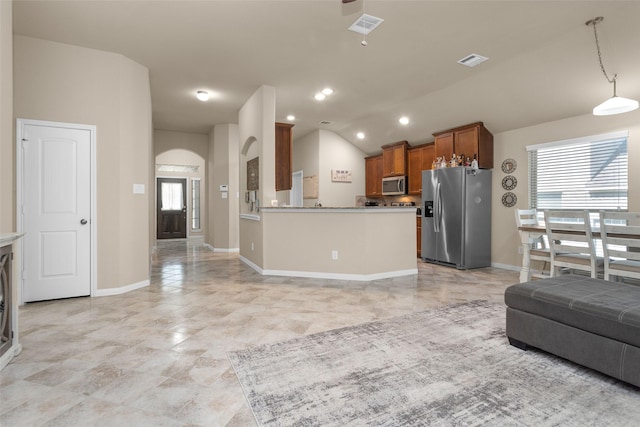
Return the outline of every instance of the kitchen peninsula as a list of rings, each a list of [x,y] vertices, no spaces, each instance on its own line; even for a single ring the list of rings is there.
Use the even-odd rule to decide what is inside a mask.
[[[264,223],[264,266],[262,274],[364,281],[417,274],[416,240],[416,207],[266,207],[260,209],[261,219]]]

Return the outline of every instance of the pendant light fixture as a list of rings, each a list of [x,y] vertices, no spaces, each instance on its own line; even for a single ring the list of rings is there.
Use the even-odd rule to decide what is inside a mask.
[[[613,96],[604,102],[593,108],[593,114],[598,116],[607,115],[613,115],[632,111],[638,109],[639,105],[638,101],[636,100],[626,98],[617,96],[616,89],[617,74],[614,74],[612,78],[609,77],[605,70],[602,59],[596,28],[597,24],[603,21],[604,17],[597,17],[586,22],[585,25],[593,27],[594,34],[600,68],[608,82],[613,84]]]

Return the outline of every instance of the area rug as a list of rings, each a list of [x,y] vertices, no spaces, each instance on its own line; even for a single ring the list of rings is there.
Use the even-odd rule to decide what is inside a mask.
[[[476,301],[374,322],[323,332],[295,339],[232,352],[228,356],[258,424],[262,426],[510,426],[637,426],[640,419],[640,391],[634,387],[540,351],[523,351],[509,345],[505,333],[505,306]]]

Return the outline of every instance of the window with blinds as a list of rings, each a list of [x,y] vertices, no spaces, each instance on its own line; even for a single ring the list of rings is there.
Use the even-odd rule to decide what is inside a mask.
[[[530,207],[540,209],[549,209],[628,210],[628,173],[627,144],[628,132],[621,132],[527,146],[529,166],[529,187]]]

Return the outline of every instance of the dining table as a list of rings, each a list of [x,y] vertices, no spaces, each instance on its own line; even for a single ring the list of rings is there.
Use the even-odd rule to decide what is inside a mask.
[[[547,234],[546,227],[541,225],[536,226],[531,225],[517,227],[520,232],[523,258],[522,259],[522,265],[519,278],[521,284],[522,283],[531,280],[530,259],[531,242]],[[627,238],[636,238],[638,237],[632,234],[616,233],[608,233],[607,236]],[[591,232],[593,238],[600,240],[601,236],[600,227],[592,227]],[[584,232],[579,231],[575,231],[575,233],[584,235]]]

